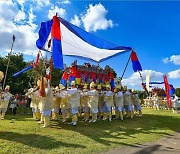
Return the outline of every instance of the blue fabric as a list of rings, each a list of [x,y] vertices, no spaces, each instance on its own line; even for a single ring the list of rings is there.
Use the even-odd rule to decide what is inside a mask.
[[[41,27],[39,31],[39,38],[36,42],[36,46],[40,49],[46,50],[43,48],[45,44],[50,33],[53,21],[51,20],[52,21],[43,22],[41,23]]]
[[[61,41],[56,39],[53,39],[53,44],[52,55],[54,68],[57,68],[63,70],[64,68],[63,59],[62,50]]]
[[[76,77],[72,76],[70,76],[69,79],[70,83],[73,81],[75,81]]]
[[[78,113],[78,107],[76,108],[71,108],[71,114],[73,115]]]
[[[115,84],[114,79],[111,79],[110,84],[113,89],[115,86]]]
[[[60,85],[61,83],[65,88],[67,84],[67,80],[61,79],[60,81]]]
[[[134,105],[134,110],[137,111],[141,111],[142,110],[140,105]]]
[[[111,112],[112,111],[112,107],[110,105],[109,107],[105,101],[104,104],[103,111],[106,112]]]
[[[141,71],[142,71],[142,68],[140,63],[138,62],[140,61],[132,61],[133,68],[134,72]]]
[[[14,76],[12,77],[16,77],[22,74],[23,73],[24,73],[29,70],[33,68],[33,66],[31,65],[27,67],[18,72],[12,75]]]
[[[60,19],[61,23],[67,27],[70,31],[76,35],[89,44],[93,45],[94,46],[102,49],[117,50],[127,50],[131,51],[133,49],[130,47],[125,47],[119,46],[104,40],[93,35],[89,33],[74,25],[61,18]]]
[[[121,106],[117,107],[114,108],[116,108],[116,112],[122,112],[123,111],[123,107],[119,107]]]
[[[124,105],[124,108],[126,112],[128,112],[132,111],[132,105]]]

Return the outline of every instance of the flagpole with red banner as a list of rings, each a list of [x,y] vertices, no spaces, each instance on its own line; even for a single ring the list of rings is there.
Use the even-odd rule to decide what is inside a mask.
[[[170,107],[171,103],[170,92],[169,94],[170,88],[170,86],[168,82],[167,77],[166,75],[163,75],[165,87],[166,96],[168,104],[168,107]]]

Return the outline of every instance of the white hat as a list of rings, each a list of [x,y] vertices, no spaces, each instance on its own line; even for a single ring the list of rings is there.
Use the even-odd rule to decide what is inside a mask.
[[[9,91],[10,87],[9,85],[8,85],[6,85],[5,90],[8,89]]]
[[[101,85],[98,85],[97,88],[99,90],[101,90]]]
[[[88,87],[88,85],[86,83],[83,87],[83,89],[87,89]]]
[[[59,84],[59,86],[60,90],[62,90],[66,88],[61,84]]]
[[[121,89],[121,85],[117,85],[116,87],[117,89]]]
[[[106,85],[106,89],[107,88],[111,89],[111,86],[110,85]]]
[[[75,86],[76,82],[75,84],[75,81],[72,81],[71,84],[71,86]]]
[[[90,84],[90,88],[94,88],[95,84],[96,83],[92,82]]]

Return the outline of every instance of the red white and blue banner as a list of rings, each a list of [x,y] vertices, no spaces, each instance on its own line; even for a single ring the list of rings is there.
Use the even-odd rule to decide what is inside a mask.
[[[39,31],[39,38],[36,43],[36,45],[39,49],[51,51],[48,46],[50,38],[52,41],[52,49],[53,63],[55,68],[63,69],[63,55],[69,56],[82,57],[86,59],[90,59],[97,62],[100,62],[113,56],[126,52],[130,51],[133,49],[130,47],[126,47],[115,45],[114,44],[99,38],[91,34],[72,24],[63,19],[56,16],[55,15],[51,21],[43,22],[41,23],[41,27]]]
[[[136,52],[132,51],[131,56],[132,65],[134,72],[142,71],[142,68],[140,63],[136,54]]]

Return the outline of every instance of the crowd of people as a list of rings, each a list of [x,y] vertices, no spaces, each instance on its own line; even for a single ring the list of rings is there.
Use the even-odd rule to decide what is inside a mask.
[[[127,87],[122,88],[121,86],[116,86],[113,92],[110,85],[107,85],[104,90],[100,85],[96,86],[94,82],[91,82],[90,85],[85,84],[82,88],[77,88],[75,81],[71,81],[70,87],[66,88],[61,84],[55,88],[50,88],[48,81],[45,78],[44,80],[45,93],[44,94],[40,91],[38,87],[29,89],[25,95],[31,98],[31,104],[30,106],[32,109],[34,119],[39,120],[39,124],[43,124],[43,127],[48,127],[50,124],[50,119],[59,120],[59,115],[62,115],[61,121],[64,122],[69,118],[71,118],[71,122],[69,123],[76,127],[78,120],[79,116],[83,117],[82,121],[96,123],[98,118],[99,119],[112,121],[112,115],[114,112],[116,120],[117,119],[123,120],[125,116],[126,117],[133,118],[135,110],[139,116],[142,116],[142,112],[140,103],[141,103],[140,99],[138,98],[138,94],[126,89]],[[39,80],[38,86],[41,87]]]

